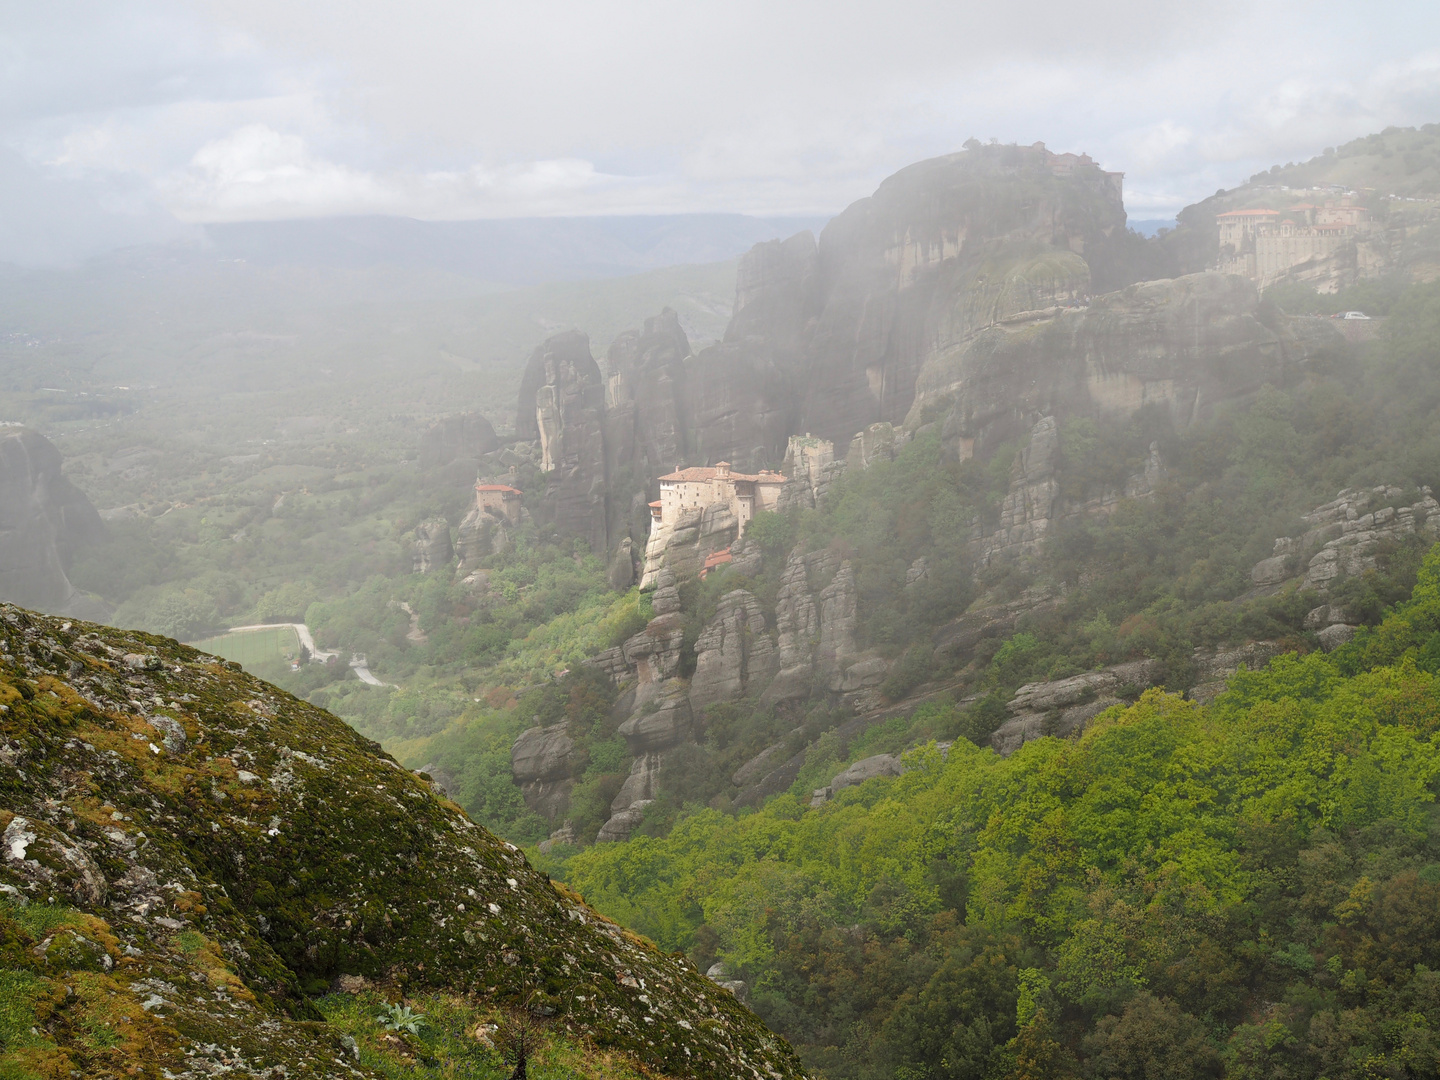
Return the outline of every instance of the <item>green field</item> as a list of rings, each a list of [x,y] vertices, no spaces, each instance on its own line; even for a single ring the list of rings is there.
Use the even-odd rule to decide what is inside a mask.
[[[271,629],[226,634],[195,642],[194,646],[201,650],[239,663],[247,669],[269,662],[293,660],[298,654],[300,646],[298,636],[293,628],[286,626],[278,626]]]

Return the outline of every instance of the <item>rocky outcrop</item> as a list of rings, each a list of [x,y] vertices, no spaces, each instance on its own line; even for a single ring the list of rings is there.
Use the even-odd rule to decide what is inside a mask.
[[[807,557],[797,548],[789,557],[777,595],[775,610],[779,672],[763,695],[761,706],[808,697],[813,689],[815,648],[819,637],[819,613],[809,586]]]
[[[982,565],[998,554],[1031,554],[1038,550],[1048,531],[1054,512],[1059,489],[1056,470],[1059,445],[1058,428],[1054,417],[1045,417],[1032,428],[1027,446],[1017,455],[1011,470],[1010,488],[1002,504],[998,530],[979,545],[978,560]]]
[[[1142,282],[1090,300],[1088,305],[1047,308],[981,327],[956,348],[936,355],[920,376],[907,427],[941,421],[945,443],[959,458],[969,457],[1023,433],[1034,415],[1127,415],[1146,405],[1166,409],[1178,429],[1213,415],[1218,405],[1245,401],[1267,384],[1279,386],[1294,378],[1318,346],[1310,337],[1298,337],[1288,323],[1267,317],[1252,283],[1238,277],[1206,272],[1179,279]]]
[[[831,779],[830,785],[813,791],[810,806],[817,806],[828,800],[837,792],[849,786],[856,786],[876,777],[904,775],[905,767],[898,756],[889,754],[881,754],[865,758],[851,765]]]
[[[103,604],[74,588],[66,573],[77,549],[106,539],[105,526],[91,502],[62,475],[62,456],[50,441],[36,432],[16,429],[0,438],[0,599],[56,614],[96,619],[109,617]]]
[[[1083,728],[1088,721],[1106,709],[1153,685],[1163,672],[1163,665],[1156,659],[1129,662],[1066,679],[1023,685],[1006,706],[1011,715],[991,736],[991,745],[1002,756],[1009,756],[1026,742],[1048,735],[1063,737]]]
[[[0,967],[26,973],[5,981],[6,1065],[38,1063],[44,1075],[87,1076],[124,1071],[152,1077],[348,1077],[365,1080],[415,1073],[414,1044],[375,1038],[365,1052],[309,1004],[318,989],[401,985],[440,999],[463,997],[477,1008],[562,1012],[548,1034],[574,1073],[670,1076],[709,1080],[799,1080],[805,1071],[783,1041],[686,962],[624,932],[530,865],[517,847],[500,840],[338,718],[196,650],[155,637],[6,608],[0,611],[0,696],[7,702],[0,751],[0,892],[12,913],[0,938]],[[475,1074],[474,1013],[435,1009],[425,1019],[427,1063],[437,1075]],[[188,733],[180,742],[164,720]]]
[[[478,412],[469,412],[442,418],[422,434],[418,450],[418,464],[425,469],[440,468],[458,460],[464,462],[478,462],[480,458],[498,448],[499,440],[489,420]]]
[[[1189,697],[1203,704],[1208,703],[1227,689],[1228,681],[1243,666],[1249,670],[1257,670],[1282,651],[1279,643],[1271,641],[1255,641],[1236,646],[1217,648],[1196,648],[1192,659],[1197,683],[1189,690]]]
[[[1014,632],[1021,617],[1030,613],[1038,614],[1052,609],[1060,602],[1055,593],[1045,587],[1031,587],[1011,602],[983,604],[935,630],[932,640],[937,657],[956,662],[972,654],[978,644],[983,640],[1007,637]]]
[[[1379,554],[1384,544],[1417,535],[1433,539],[1440,535],[1440,507],[1428,487],[1421,487],[1418,499],[1404,506],[1404,491],[1390,484],[1373,487],[1345,489],[1335,499],[1303,515],[1302,520],[1308,527],[1302,535],[1276,538],[1271,556],[1255,565],[1250,576],[1258,587],[1276,586],[1303,573],[1301,587],[1324,594],[1337,578],[1358,576],[1377,568]],[[1321,629],[1334,624],[1334,620],[1306,628]],[[1341,632],[1332,633],[1329,640],[1338,641]]]
[[[856,585],[853,571],[848,561],[843,561],[829,584],[819,593],[819,639],[816,652],[816,666],[823,684],[832,691],[844,689],[844,674],[856,655],[855,633],[858,619]]]
[[[692,350],[675,311],[666,307],[658,317],[647,319],[641,329],[622,332],[608,349],[605,388],[606,445],[612,476],[627,468],[645,483],[688,459],[690,452],[689,394],[686,361]]]
[[[421,522],[415,529],[412,540],[412,570],[416,573],[428,573],[448,565],[454,557],[448,522],[441,517]]]
[[[599,368],[590,353],[588,338],[576,331],[551,337],[534,351],[523,374],[517,416],[517,434],[539,442],[542,472],[546,475],[545,505],[549,517],[558,531],[582,535],[596,553],[608,550],[608,496],[605,436],[605,391]]]
[[[716,702],[738,700],[764,684],[777,671],[778,655],[775,644],[767,632],[765,618],[759,604],[750,592],[739,588],[722,597],[716,613],[695,643],[696,666],[690,682],[689,694],[691,707],[695,713]]]
[[[818,275],[822,285],[803,360],[800,428],[845,446],[857,432],[881,420],[897,424],[911,413],[921,372],[941,367],[980,328],[1013,315],[1077,302],[1087,293],[1116,287],[1126,281],[1124,212],[1118,192],[1098,169],[1056,176],[1042,147],[981,147],[972,149],[910,166],[883,182],[873,196],[855,203],[826,226],[818,245]]]
[[[570,792],[573,786],[571,756],[576,746],[564,722],[546,727],[537,726],[521,733],[512,748],[512,775],[530,809],[548,820],[561,818],[568,807]]]

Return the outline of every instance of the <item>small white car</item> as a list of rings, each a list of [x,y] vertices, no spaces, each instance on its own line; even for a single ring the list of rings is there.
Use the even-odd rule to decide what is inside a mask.
[[[1371,317],[1360,311],[1349,311],[1337,314],[1331,317],[1333,318],[1348,320],[1370,320]]]

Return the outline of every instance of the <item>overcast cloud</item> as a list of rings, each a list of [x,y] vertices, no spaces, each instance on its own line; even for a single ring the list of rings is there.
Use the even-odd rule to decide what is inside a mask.
[[[652,0],[529,0],[502,4],[469,0],[111,0],[95,2],[0,0],[0,213],[35,235],[60,206],[71,224],[85,197],[124,234],[172,235],[179,224],[359,213],[403,214],[431,219],[720,210],[759,214],[834,213],[908,162],[955,150],[971,136],[1089,151],[1108,168],[1125,170],[1131,217],[1158,218],[1274,163],[1301,159],[1368,131],[1440,120],[1440,5],[1429,2],[1351,3],[992,0],[736,0],[682,4]]]

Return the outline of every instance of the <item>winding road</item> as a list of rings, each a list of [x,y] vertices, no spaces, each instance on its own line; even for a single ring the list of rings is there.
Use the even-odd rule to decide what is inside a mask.
[[[227,633],[253,632],[287,627],[294,630],[301,644],[308,652],[312,659],[323,662],[340,654],[338,652],[319,650],[307,625],[303,623],[268,623],[234,627],[228,629]],[[360,680],[369,685],[383,687],[396,685],[381,681],[369,670],[366,656],[360,654],[354,654],[349,662],[349,666]]]

